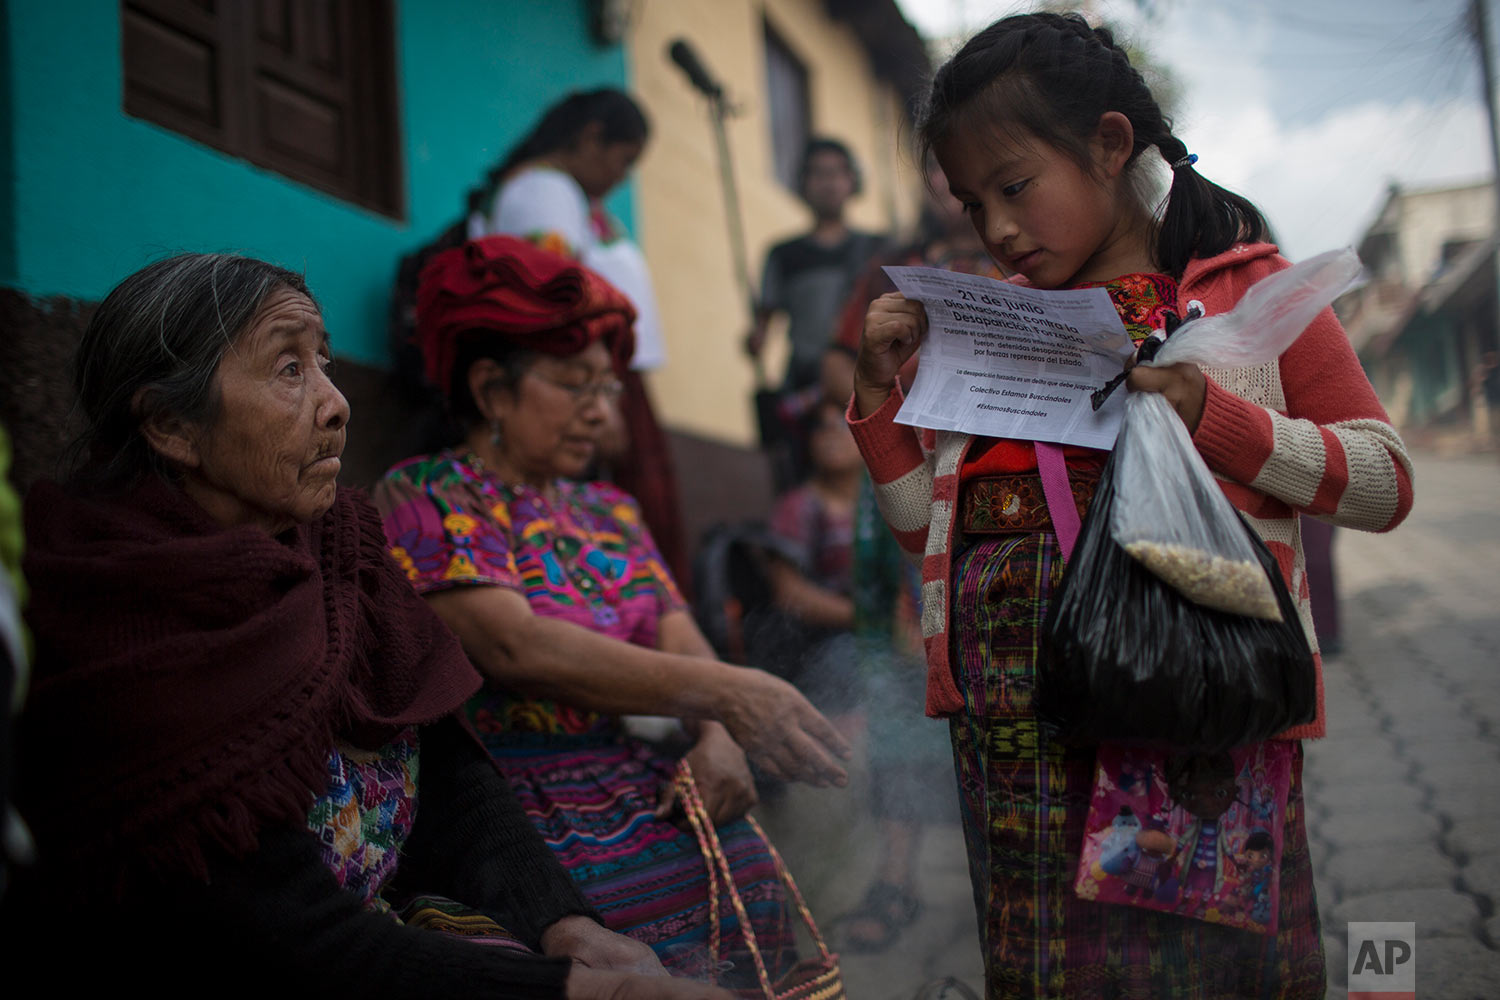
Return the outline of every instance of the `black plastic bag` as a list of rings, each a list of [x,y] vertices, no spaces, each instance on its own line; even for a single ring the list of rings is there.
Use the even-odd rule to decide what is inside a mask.
[[[1061,584],[1049,608],[1042,634],[1036,697],[1037,710],[1066,743],[1139,742],[1207,752],[1219,751],[1270,737],[1316,717],[1316,679],[1313,657],[1274,556],[1242,519],[1241,524],[1272,587],[1281,612],[1280,621],[1223,612],[1194,603],[1131,556],[1111,536],[1111,510],[1115,502],[1115,454],[1111,454]]]

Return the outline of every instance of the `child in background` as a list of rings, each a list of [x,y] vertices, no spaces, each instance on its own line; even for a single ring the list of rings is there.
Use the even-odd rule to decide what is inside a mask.
[[[1094,773],[1094,750],[1052,742],[1032,709],[1036,651],[1048,602],[1062,579],[1063,563],[1045,507],[1008,519],[986,518],[974,499],[998,490],[1041,497],[1038,461],[1063,460],[1083,508],[1107,455],[1086,449],[918,430],[893,421],[903,397],[896,374],[919,347],[927,325],[922,305],[891,293],[873,303],[866,318],[849,418],[895,538],[923,567],[923,631],[929,669],[927,714],[949,719],[990,996],[1315,997],[1327,984],[1304,820],[1299,742],[1283,830],[1278,933],[1262,936],[1175,915],[1078,899],[1073,888]],[[1104,286],[1136,340],[1196,303],[1211,315],[1229,310],[1252,283],[1289,265],[1264,238],[1266,224],[1253,204],[1205,180],[1112,34],[1073,15],[1033,14],[1001,19],[968,42],[936,75],[919,130],[992,256],[1020,283],[1050,289]],[[1160,391],[1179,414],[1208,466],[1278,559],[1311,643],[1313,638],[1296,516],[1302,510],[1357,529],[1387,531],[1402,520],[1412,504],[1411,464],[1330,309],[1324,311],[1277,363],[1235,370],[1137,367],[1127,382],[1132,391]],[[1317,719],[1281,736],[1296,741],[1325,734],[1320,680]],[[1172,183],[1161,215],[1154,214],[1148,191],[1169,167]]]
[[[760,661],[795,684],[813,703],[846,729],[860,702],[853,638],[852,561],[854,510],[864,472],[863,463],[845,423],[841,404],[825,400],[806,418],[810,426],[807,436],[810,472],[807,480],[778,498],[769,524],[773,543],[767,565],[772,600],[783,621],[785,636],[779,652]]]

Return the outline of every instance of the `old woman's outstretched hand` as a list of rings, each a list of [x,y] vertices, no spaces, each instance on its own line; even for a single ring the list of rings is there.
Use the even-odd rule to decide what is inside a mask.
[[[791,684],[764,671],[746,667],[728,667],[737,673],[736,682],[722,699],[719,719],[747,755],[771,777],[788,781],[801,781],[820,787],[847,785],[848,776],[840,761],[850,756],[852,749],[840,732]]]

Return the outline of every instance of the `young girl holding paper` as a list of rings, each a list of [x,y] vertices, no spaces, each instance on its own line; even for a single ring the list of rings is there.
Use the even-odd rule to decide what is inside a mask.
[[[1055,744],[1040,728],[1031,701],[1041,624],[1064,567],[1059,535],[1069,547],[1106,455],[1089,449],[912,429],[892,420],[904,399],[896,373],[918,348],[927,326],[922,304],[892,293],[871,304],[864,329],[849,420],[874,480],[883,512],[902,547],[922,564],[928,715],[949,718],[990,996],[1169,997],[1322,996],[1326,978],[1304,821],[1299,742],[1284,822],[1278,933],[1260,935],[1170,914],[1080,900],[1072,890],[1094,774],[1094,750]],[[1289,265],[1263,238],[1267,227],[1253,204],[1205,180],[1112,34],[1075,16],[1032,14],[1000,20],[972,39],[937,73],[920,129],[990,253],[1019,283],[1054,290],[1103,285],[1136,340],[1163,324],[1165,313],[1200,306],[1210,315],[1229,310],[1252,283]],[[1404,519],[1413,498],[1410,462],[1331,311],[1324,311],[1277,363],[1235,370],[1137,367],[1127,380],[1130,390],[1160,392],[1174,405],[1208,466],[1278,559],[1314,648],[1296,517],[1302,511],[1348,527],[1386,531]],[[1078,508],[1049,512],[1042,480],[1050,478],[1057,496],[1064,476]],[[1171,190],[1159,216],[1147,200],[1154,174],[1171,169]],[[1320,679],[1316,721],[1282,735],[1292,742],[1325,734]]]

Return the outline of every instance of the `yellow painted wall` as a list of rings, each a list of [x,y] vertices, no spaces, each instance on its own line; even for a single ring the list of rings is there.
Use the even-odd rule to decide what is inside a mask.
[[[848,218],[856,227],[885,232],[910,230],[918,204],[919,182],[909,154],[897,146],[910,140],[897,93],[874,79],[867,54],[850,28],[829,19],[820,0],[639,0],[630,32],[628,58],[632,90],[652,118],[652,139],[636,169],[635,224],[655,282],[668,344],[669,364],[649,378],[659,417],[668,427],[744,446],[756,441],[749,399],[754,387],[752,368],[740,345],[749,325],[748,308],[737,286],[708,104],[665,53],[673,39],[687,39],[742,112],[727,124],[752,276],[757,289],[763,255],[774,242],[808,228],[810,218],[798,197],[776,180],[772,162],[763,44],[765,19],[808,68],[812,132],[842,139],[855,153],[864,171],[865,191],[851,203]],[[776,335],[766,357],[766,370],[777,380],[784,366],[784,337]]]

